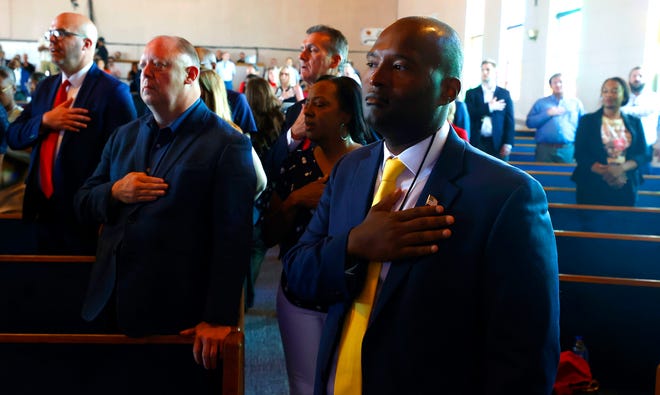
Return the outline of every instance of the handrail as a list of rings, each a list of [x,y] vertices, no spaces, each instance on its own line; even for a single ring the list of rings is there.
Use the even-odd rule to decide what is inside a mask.
[[[570,172],[557,171],[541,170],[525,170],[528,174],[533,175],[545,175],[566,176],[570,176],[573,174]]]
[[[28,343],[51,344],[127,344],[131,345],[146,344],[192,344],[195,338],[176,335],[158,335],[142,337],[131,337],[121,334],[60,334],[38,333],[0,333],[0,343]]]
[[[92,263],[96,260],[96,256],[74,255],[36,255],[14,254],[0,254],[0,262],[21,262],[52,263]]]
[[[642,235],[628,234],[612,233],[592,232],[576,231],[554,230],[555,237],[569,237],[593,239],[625,240],[634,241],[656,242],[660,243],[660,236],[652,235]]]
[[[561,187],[547,186],[543,186],[543,189],[547,191],[552,191],[571,192],[575,192],[577,188],[573,187]],[[660,197],[660,191],[639,190],[636,192],[640,195],[643,195],[656,196]]]
[[[565,209],[592,210],[595,211],[614,211],[633,212],[656,213],[660,214],[660,208],[652,207],[623,206],[595,205],[584,204],[564,203],[552,203],[548,203],[548,208]]]
[[[520,165],[523,166],[550,166],[571,167],[576,167],[576,163],[563,163],[547,162],[525,161],[510,161],[509,164],[516,166]]]
[[[583,275],[565,274],[559,274],[559,281],[598,284],[615,285],[660,288],[660,280],[648,279],[638,279],[601,276]]]

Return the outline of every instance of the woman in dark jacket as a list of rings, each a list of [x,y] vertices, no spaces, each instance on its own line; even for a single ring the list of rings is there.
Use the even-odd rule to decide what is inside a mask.
[[[602,107],[596,112],[584,115],[579,122],[575,142],[575,157],[577,164],[572,179],[576,184],[576,199],[578,204],[594,204],[603,205],[634,206],[637,199],[637,190],[642,181],[640,167],[648,161],[646,153],[646,143],[640,119],[620,113],[620,108],[628,102],[629,94],[625,81],[618,77],[606,79],[601,88]]]

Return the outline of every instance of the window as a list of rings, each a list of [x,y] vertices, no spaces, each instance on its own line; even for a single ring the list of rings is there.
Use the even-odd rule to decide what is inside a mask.
[[[500,53],[500,60],[498,66],[498,84],[509,90],[513,101],[519,100],[520,96],[522,72],[523,44],[525,37],[525,30],[524,26],[526,7],[525,0],[503,0],[502,7],[502,21],[505,29],[501,38]]]
[[[582,26],[582,14],[581,10],[582,4],[582,0],[556,0],[551,3],[550,15],[554,17],[549,24],[548,57],[547,55],[546,69],[548,77],[555,73],[561,72],[563,76],[564,86],[564,93],[569,96],[574,96],[576,93],[577,77],[579,69],[580,41]],[[549,95],[551,92],[547,83],[545,92]]]

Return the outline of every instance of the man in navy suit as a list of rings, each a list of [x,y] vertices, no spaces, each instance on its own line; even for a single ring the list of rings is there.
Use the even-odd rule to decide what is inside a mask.
[[[491,60],[484,60],[481,65],[481,72],[482,84],[466,92],[465,102],[469,113],[470,121],[470,141],[472,145],[491,155],[501,159],[507,161],[514,143],[515,125],[513,105],[509,91],[496,85],[496,63]]]
[[[346,388],[345,378],[354,377],[348,388],[362,394],[551,394],[559,357],[559,315],[557,255],[545,194],[540,184],[528,175],[476,149],[457,137],[446,121],[447,106],[460,92],[461,43],[456,32],[449,26],[432,18],[406,17],[385,28],[367,55],[368,70],[363,84],[366,120],[385,139],[348,154],[335,166],[316,211],[299,243],[282,259],[291,290],[304,301],[330,304],[318,357],[315,394],[354,393],[334,391],[339,381]],[[337,374],[337,363],[345,349],[347,322],[362,314],[355,297],[363,292],[368,277],[377,280],[373,309],[367,314],[368,326],[361,338],[351,374]],[[396,156],[406,167],[396,181],[398,189],[370,208],[372,198],[381,178],[384,163]],[[383,263],[379,272],[369,269],[378,261]]]
[[[303,41],[299,57],[301,68],[301,78],[310,88],[322,75],[337,75],[342,69],[347,59],[348,53],[348,42],[341,31],[326,25],[315,25],[308,28],[306,32],[307,36]],[[297,102],[287,109],[285,120],[280,136],[273,144],[265,156],[264,166],[268,179],[274,179],[279,172],[281,164],[291,151],[295,149],[306,138],[303,109],[304,99]]]
[[[23,206],[23,219],[37,222],[38,253],[94,254],[98,227],[93,224],[80,225],[75,217],[73,207],[73,195],[94,170],[98,162],[104,145],[110,134],[119,126],[136,118],[136,112],[127,86],[96,67],[93,58],[98,34],[95,25],[85,16],[73,13],[62,13],[54,19],[48,32],[52,59],[62,72],[43,81],[19,118],[11,124],[8,134],[8,141],[11,148],[18,149],[32,148],[30,168],[26,181],[26,188]],[[54,133],[55,157],[52,170],[52,196],[42,190],[40,159],[43,144]],[[66,94],[67,101],[53,108],[58,89],[66,80],[69,85]]]
[[[252,210],[256,184],[250,140],[208,109],[200,98],[199,74],[200,64],[194,46],[180,37],[158,36],[147,44],[140,61],[142,71],[140,93],[151,112],[119,128],[108,140],[98,167],[76,195],[76,206],[80,217],[102,223],[96,262],[93,267],[82,313],[85,320],[106,320],[108,327],[133,336],[178,333],[195,337],[194,358],[208,368],[215,368],[223,337],[238,323],[242,286],[249,263],[252,234]]]

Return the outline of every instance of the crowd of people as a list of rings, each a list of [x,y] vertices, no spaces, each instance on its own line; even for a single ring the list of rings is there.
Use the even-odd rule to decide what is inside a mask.
[[[512,96],[496,83],[497,64],[488,58],[481,63],[481,85],[467,90],[464,103],[457,100],[461,92],[462,46],[454,28],[433,18],[411,17],[399,19],[383,31],[367,54],[365,75],[361,79],[348,61],[348,41],[340,30],[316,24],[305,31],[297,69],[289,58],[286,66],[248,75],[237,91],[232,84],[237,69],[229,53],[192,45],[183,37],[159,36],[147,42],[135,73],[142,110],[138,112],[128,86],[102,68],[111,60],[94,23],[82,14],[64,13],[56,16],[46,34],[52,61],[61,72],[49,76],[24,75],[1,64],[0,157],[14,151],[30,152],[22,202],[23,219],[36,225],[38,253],[97,255],[82,308],[82,318],[107,330],[132,335],[177,334],[194,337],[193,358],[207,369],[215,368],[223,337],[239,321],[243,291],[248,309],[254,301],[254,283],[266,250],[278,244],[283,267],[277,298],[277,312],[291,394],[433,393],[440,382],[448,393],[550,394],[559,358],[559,320],[557,254],[544,191],[534,178],[506,164],[514,144],[515,125]],[[634,68],[627,81],[611,77],[602,84],[602,109],[586,115],[578,98],[564,97],[562,74],[550,76],[551,95],[536,101],[527,118],[527,126],[536,130],[536,161],[576,162],[577,202],[633,205],[640,178],[655,146],[658,155],[658,101],[644,87],[642,68]],[[25,94],[30,104],[22,109],[15,100],[18,89],[33,76],[35,83]]]

